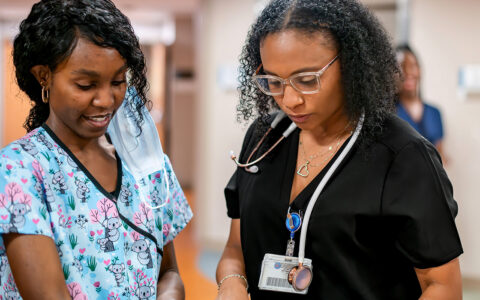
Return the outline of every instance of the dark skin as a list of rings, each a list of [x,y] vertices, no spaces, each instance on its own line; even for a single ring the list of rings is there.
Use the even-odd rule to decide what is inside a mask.
[[[72,54],[53,71],[43,65],[34,66],[31,71],[40,84],[47,86],[50,92],[49,104],[50,114],[46,122],[55,134],[60,138],[102,186],[107,191],[115,190],[117,178],[111,174],[117,174],[117,164],[113,146],[108,143],[104,135],[110,120],[122,103],[126,90],[126,62],[116,49],[99,47],[85,39],[80,38]],[[5,242],[7,255],[15,281],[23,299],[47,300],[56,300],[71,299],[64,277],[62,267],[54,241],[49,237],[38,235],[7,234],[3,236]],[[165,245],[157,288],[157,300],[166,299],[185,299],[184,288],[178,272],[173,242]]]
[[[350,133],[343,133],[348,126],[348,119],[345,110],[345,101],[341,81],[341,74],[340,65],[335,62],[320,78],[321,88],[318,93],[309,95],[301,94],[289,85],[285,86],[284,95],[273,97],[279,107],[293,120],[301,130],[300,137],[304,143],[306,156],[324,152],[327,147],[339,140],[342,144]],[[317,71],[327,64],[339,51],[329,38],[321,33],[306,35],[292,30],[288,30],[266,36],[260,48],[261,59],[266,73],[286,78],[300,72],[309,71]],[[445,264],[437,267],[425,269],[414,269],[422,289],[422,295],[420,299],[450,300],[462,298],[462,289],[461,276],[458,257]],[[230,234],[221,259],[218,265],[216,277],[218,282],[228,274],[245,274],[245,267],[242,250],[239,219],[233,219],[231,223]],[[244,281],[236,276],[223,281],[216,300],[248,300]],[[291,201],[303,190],[328,162],[321,163],[313,160],[319,166],[310,168],[310,173],[308,177],[295,176],[292,184]],[[298,148],[297,169],[304,163],[302,149]]]

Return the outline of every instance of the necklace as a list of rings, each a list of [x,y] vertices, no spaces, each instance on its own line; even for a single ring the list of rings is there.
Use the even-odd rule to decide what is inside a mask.
[[[297,169],[296,174],[302,177],[308,177],[309,173],[309,166],[314,167],[318,167],[322,166],[325,162],[329,161],[338,150],[341,143],[341,138],[350,124],[347,124],[344,130],[339,133],[334,143],[328,147],[324,152],[320,151],[311,155],[306,158],[306,154],[302,140],[300,139],[299,144],[302,152],[302,156],[305,162]],[[314,160],[318,158],[324,158],[320,162],[316,164],[312,164],[313,159]]]

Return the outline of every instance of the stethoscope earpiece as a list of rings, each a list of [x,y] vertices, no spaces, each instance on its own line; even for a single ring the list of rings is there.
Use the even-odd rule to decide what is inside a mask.
[[[301,262],[299,265],[292,268],[289,273],[288,277],[288,281],[292,286],[295,290],[300,292],[303,291],[309,287],[311,283],[313,276],[312,271],[308,266],[304,266]]]

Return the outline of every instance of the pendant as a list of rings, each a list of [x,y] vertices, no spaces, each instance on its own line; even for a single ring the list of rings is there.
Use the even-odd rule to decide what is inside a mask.
[[[308,164],[311,163],[307,160],[304,164],[300,166],[300,167],[297,171],[296,173],[300,176],[305,177],[307,177],[309,175]]]

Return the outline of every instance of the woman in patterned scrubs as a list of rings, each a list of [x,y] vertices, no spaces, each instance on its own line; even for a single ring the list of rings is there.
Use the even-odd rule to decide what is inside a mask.
[[[28,134],[2,149],[0,155],[0,299],[110,299],[184,299],[183,284],[178,273],[172,239],[188,224],[192,214],[170,164],[165,156],[164,169],[150,175],[147,180],[138,181],[117,153],[105,134],[111,119],[124,100],[128,82],[137,92],[135,102],[131,96],[125,100],[140,131],[144,122],[141,111],[148,102],[146,95],[145,61],[137,39],[127,18],[108,0],[44,0],[34,5],[29,15],[20,25],[20,31],[14,42],[14,60],[18,85],[32,100],[32,108],[25,124]],[[141,199],[141,191],[147,191],[147,201]]]

